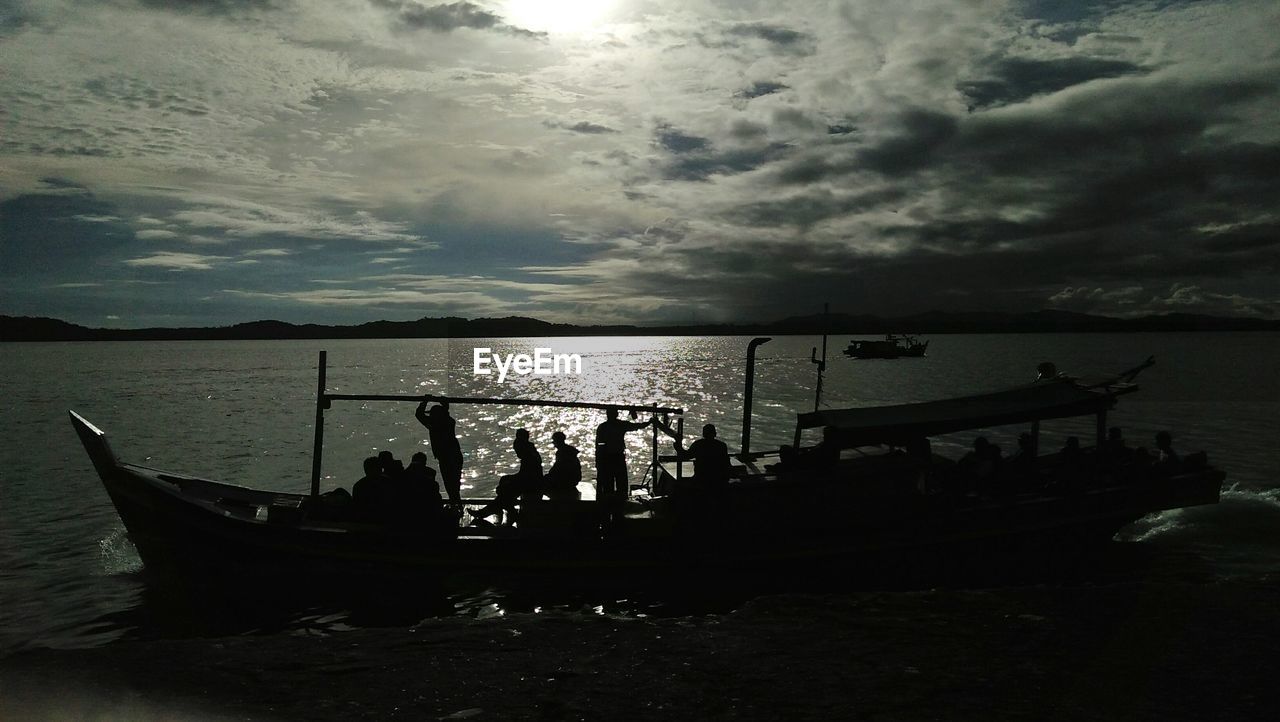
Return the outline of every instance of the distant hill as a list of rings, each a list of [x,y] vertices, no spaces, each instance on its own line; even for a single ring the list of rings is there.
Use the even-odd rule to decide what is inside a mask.
[[[936,311],[894,318],[844,314],[793,316],[769,323],[650,326],[560,324],[524,317],[466,319],[458,317],[424,318],[413,321],[375,321],[352,326],[298,325],[268,319],[220,327],[189,328],[93,329],[50,318],[0,316],[0,341],[189,340],[376,338],[449,338],[593,336],[744,335],[758,334],[791,335],[835,334],[934,333],[1131,332],[1172,331],[1280,331],[1280,320],[1177,314],[1158,315],[1125,319],[1051,310],[1022,313]]]

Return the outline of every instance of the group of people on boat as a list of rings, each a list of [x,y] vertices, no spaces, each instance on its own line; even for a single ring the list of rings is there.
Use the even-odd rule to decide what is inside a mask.
[[[1154,450],[1128,446],[1120,427],[1111,427],[1105,441],[1096,449],[1083,449],[1077,436],[1069,436],[1059,451],[1042,455],[1033,434],[1020,433],[1015,450],[1006,455],[998,444],[981,435],[973,439],[972,448],[957,460],[933,452],[928,439],[922,436],[891,445],[888,455],[861,456],[858,464],[872,464],[865,468],[884,478],[899,478],[901,490],[919,496],[957,499],[968,496],[998,498],[1027,493],[1071,494],[1111,479],[1157,479],[1206,466],[1207,458],[1202,452],[1183,457],[1173,449],[1171,433],[1162,430],[1154,436]],[[784,445],[778,465],[766,467],[781,474],[828,474],[841,462],[844,445],[838,428],[825,426],[821,444],[800,451]]]
[[[364,475],[354,484],[350,495],[353,514],[359,519],[402,525],[414,525],[426,522],[429,527],[446,521],[446,513],[436,479],[437,472],[427,465],[426,453],[418,452],[413,454],[407,467],[389,451],[382,451],[378,456],[365,458],[363,465]]]
[[[1018,438],[1016,451],[1005,457],[999,446],[982,436],[975,438],[972,449],[952,466],[944,464],[940,485],[950,485],[950,491],[988,496],[1004,496],[1032,491],[1069,493],[1082,490],[1091,479],[1113,477],[1128,472],[1149,472],[1157,476],[1170,476],[1204,461],[1197,454],[1185,460],[1173,449],[1171,433],[1162,430],[1154,436],[1155,450],[1129,447],[1120,427],[1111,427],[1103,444],[1097,449],[1084,450],[1077,436],[1069,436],[1057,454],[1040,456],[1032,435],[1024,432]]]
[[[461,492],[463,457],[454,419],[446,402],[430,406],[424,399],[415,410],[415,418],[427,429],[429,443],[440,472],[428,466],[426,453],[415,452],[407,468],[389,450],[364,460],[364,476],[354,484],[349,501],[356,519],[387,523],[432,522],[455,528],[463,511]],[[579,449],[570,444],[564,432],[557,431],[551,436],[555,455],[551,468],[544,473],[543,459],[526,428],[516,430],[511,446],[520,464],[515,472],[499,477],[493,500],[470,512],[474,525],[490,525],[488,519],[497,516],[513,522],[521,505],[545,498],[554,501],[579,501],[582,472]],[[646,428],[655,421],[626,421],[619,419],[617,409],[606,409],[606,420],[598,425],[595,436],[596,497],[615,511],[630,492],[626,454],[626,434]],[[730,469],[728,446],[717,438],[715,426],[707,423],[700,438],[686,448],[678,441],[675,446],[678,459],[693,461],[694,475],[685,488],[715,491],[727,485]]]

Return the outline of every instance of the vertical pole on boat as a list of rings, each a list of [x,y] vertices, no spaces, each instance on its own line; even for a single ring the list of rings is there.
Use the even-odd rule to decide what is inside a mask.
[[[740,454],[745,457],[749,453],[752,409],[753,401],[754,369],[756,347],[773,340],[769,337],[758,337],[750,341],[747,350],[746,368],[741,449]]]
[[[654,409],[652,419],[652,438],[651,461],[653,477],[649,489],[653,490],[657,489],[659,485],[661,468],[659,462],[658,446],[659,440],[657,417],[657,402],[653,403]]]
[[[322,462],[323,430],[325,399],[327,356],[326,350],[321,350],[319,354],[318,369],[318,378],[315,421],[315,435],[314,439],[312,472],[310,493],[313,497],[319,495],[319,488]]]
[[[684,424],[684,420],[683,416],[677,417],[677,424],[676,429],[678,440],[677,448],[684,448],[683,438],[684,434],[683,428]],[[676,479],[682,479],[682,462],[677,454],[676,467]]]
[[[822,353],[822,357],[820,361],[816,358],[816,348],[811,355],[811,361],[818,365],[817,379],[815,395],[814,410],[816,413],[819,409],[820,401],[822,390],[823,374],[825,370],[827,354],[827,348],[828,312],[829,304],[824,302],[823,320]]]
[[[1031,466],[1034,475],[1038,463],[1040,443],[1040,425],[1041,423],[1039,419],[1032,420],[1031,431]]]

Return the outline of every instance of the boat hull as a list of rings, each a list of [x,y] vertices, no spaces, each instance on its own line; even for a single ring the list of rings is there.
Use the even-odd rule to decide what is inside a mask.
[[[357,523],[312,521],[298,511],[304,496],[252,489],[118,462],[103,434],[75,414],[72,418],[104,486],[149,572],[206,579],[229,575],[267,580],[357,578],[395,579],[429,584],[455,572],[504,571],[590,575],[694,573],[711,570],[763,575],[810,568],[843,577],[931,579],[1017,572],[1020,566],[1043,570],[1069,560],[1112,538],[1121,527],[1157,510],[1217,502],[1223,474],[1213,469],[1158,485],[1129,485],[1064,496],[931,505],[909,500],[876,500],[854,493],[850,484],[817,478],[806,481],[732,485],[713,509],[685,508],[673,497],[656,498],[642,516],[624,518],[592,535],[570,530],[539,534],[511,528],[450,530],[446,533]]]

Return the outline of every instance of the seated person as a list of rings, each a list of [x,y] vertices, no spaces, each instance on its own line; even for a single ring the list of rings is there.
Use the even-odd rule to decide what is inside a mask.
[[[416,452],[411,458],[410,464],[397,479],[398,503],[397,516],[402,523],[411,524],[424,522],[428,525],[447,522],[439,486],[436,480],[436,471],[427,465],[426,453]]]
[[[1073,493],[1081,490],[1085,485],[1087,479],[1086,466],[1086,459],[1080,445],[1078,436],[1069,436],[1058,455],[1059,468],[1054,476],[1046,485],[1045,490],[1056,493]]]
[[[367,521],[387,521],[392,517],[397,505],[395,483],[383,473],[378,457],[367,457],[363,464],[365,475],[353,485],[352,498],[357,517]]]
[[[1155,463],[1156,469],[1168,473],[1172,473],[1179,470],[1181,463],[1181,459],[1171,446],[1171,434],[1167,431],[1161,431],[1156,434],[1155,439],[1157,449]]]
[[[1100,451],[1099,463],[1109,466],[1120,466],[1130,462],[1134,451],[1127,446],[1120,427],[1110,427],[1106,438]]]
[[[686,451],[679,440],[674,443],[679,460],[693,459],[694,472],[693,483],[703,490],[721,490],[727,486],[731,467],[727,445],[716,438],[717,432],[713,424],[706,424],[703,428],[703,436],[692,444]]]
[[[931,484],[933,477],[933,457],[931,445],[927,437],[919,436],[907,440],[904,448],[907,457],[910,461],[912,470],[911,475],[916,491],[922,495],[933,491]]]
[[[1083,453],[1081,449],[1078,436],[1069,436],[1060,452],[1060,460],[1063,466],[1069,468],[1075,468],[1080,466],[1083,461]]]
[[[820,443],[812,447],[796,449],[785,445],[780,451],[781,462],[785,465],[790,467],[794,464],[794,470],[828,470],[838,465],[841,459],[842,446],[837,428],[830,426],[825,426],[822,431],[823,437]]]
[[[1000,471],[1001,457],[1001,452],[998,446],[989,442],[984,436],[978,436],[973,443],[973,450],[960,459],[958,465],[965,479],[967,488],[981,492],[987,492],[992,481]]]
[[[398,478],[404,472],[405,468],[402,462],[394,457],[391,451],[384,450],[379,453],[378,458],[381,470],[384,476],[394,480]]]
[[[540,498],[543,476],[541,456],[529,438],[528,429],[518,429],[513,442],[513,449],[521,463],[516,473],[500,477],[496,490],[494,500],[481,509],[471,513],[473,518],[478,521],[502,511],[513,513],[518,500],[527,496]]]
[[[1037,454],[1034,441],[1030,433],[1022,432],[1017,439],[1018,449],[1008,458],[1003,470],[1003,491],[1007,493],[1015,493],[1025,488],[1035,475]]]
[[[578,449],[566,443],[566,435],[558,431],[553,434],[552,438],[555,449],[555,459],[551,468],[543,479],[542,491],[550,500],[577,500],[581,497],[576,485],[583,479]]]

